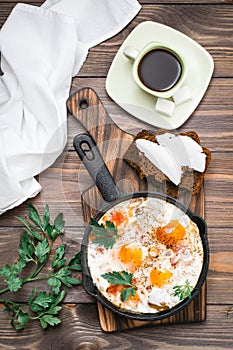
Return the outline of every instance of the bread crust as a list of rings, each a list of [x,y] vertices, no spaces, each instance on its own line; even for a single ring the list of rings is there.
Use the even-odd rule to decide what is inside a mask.
[[[169,195],[176,198],[178,194],[178,191],[190,191],[193,195],[198,194],[201,188],[204,179],[205,173],[208,167],[211,160],[211,151],[201,145],[200,139],[198,135],[195,131],[189,131],[178,134],[181,135],[191,137],[195,141],[202,146],[203,151],[206,155],[206,164],[205,169],[203,173],[198,172],[191,168],[187,167],[182,167],[182,175],[180,184],[177,186],[171,182],[169,178],[154,165],[149,159],[145,157],[143,153],[139,151],[134,141],[127,151],[124,156],[125,161],[133,168],[135,169],[138,174],[140,179],[146,178],[148,182],[149,181],[154,182],[156,186],[160,188],[161,191],[165,192]],[[162,129],[160,129],[155,132],[144,130],[140,131],[134,138],[135,142],[138,139],[145,139],[155,143],[158,143],[156,139],[156,135],[162,134],[169,131]]]

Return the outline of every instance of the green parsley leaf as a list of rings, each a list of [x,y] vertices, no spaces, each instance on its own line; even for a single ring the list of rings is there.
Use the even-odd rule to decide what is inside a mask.
[[[35,231],[35,226],[34,226],[28,221],[18,216],[15,217],[24,225],[26,229],[26,233],[32,237],[33,238],[35,238],[40,241],[41,239],[42,241],[42,238],[40,234],[40,233]],[[36,227],[38,228],[37,225]]]
[[[103,278],[107,280],[110,284],[114,285],[119,284],[128,286],[132,286],[132,279],[133,275],[132,274],[125,271],[122,271],[118,272],[115,271],[107,273],[101,275]]]
[[[74,256],[73,256],[68,264],[69,269],[71,270],[80,271],[82,270],[81,261],[81,256],[80,252],[78,253]]]
[[[62,280],[62,283],[68,287],[72,287],[72,286],[81,284],[82,282],[81,280],[76,278],[70,277],[69,276],[67,277],[66,278]]]
[[[65,253],[65,244],[64,244],[60,245],[60,246],[56,248],[56,252],[52,261],[52,268],[55,269],[59,268],[64,265],[66,261],[63,257]]]
[[[11,268],[12,274],[17,275],[22,272],[22,271],[25,266],[25,264],[20,260],[16,263],[12,264]]]
[[[62,284],[63,284],[68,287],[72,287],[73,285],[77,285],[82,283],[83,282],[79,279],[71,277],[71,272],[68,267],[63,267],[65,268],[62,268],[48,280],[48,285],[52,287],[52,291],[56,294],[58,294],[60,290]]]
[[[11,326],[17,331],[24,329],[28,322],[29,318],[29,314],[24,312],[20,310],[13,316],[13,317],[11,321]]]
[[[36,208],[30,203],[28,205],[29,213],[29,217],[43,232],[43,225],[41,221],[40,217]]]
[[[58,271],[54,277],[58,279],[65,285],[68,287],[72,287],[72,285],[76,285],[81,283],[82,282],[78,279],[70,277],[71,272],[69,271],[68,267],[64,267]]]
[[[14,312],[18,311],[19,307],[18,304],[14,303],[15,302],[10,302],[6,300],[4,300],[3,303],[5,307],[4,312]]]
[[[60,295],[57,295],[55,300],[53,304],[53,306],[55,306],[59,304],[64,298],[66,294],[65,290],[63,290],[58,294]]]
[[[48,325],[53,326],[55,326],[61,323],[60,319],[51,315],[47,315],[47,314],[39,318],[39,319],[42,329],[46,329]]]
[[[55,240],[59,234],[60,234],[64,227],[65,223],[65,221],[63,219],[63,214],[61,213],[55,218],[54,222],[53,229],[51,233],[51,236],[52,240]]]
[[[47,284],[48,282],[48,287],[49,285],[52,289],[52,292],[56,294],[57,294],[61,291],[60,290],[62,284],[61,282],[58,278],[54,277],[50,277],[52,278],[49,278]]]
[[[55,299],[55,296],[52,294],[48,294],[45,292],[40,292],[35,299],[30,302],[30,309],[35,313],[39,314],[46,311],[53,303]]]
[[[13,315],[11,322],[12,327],[16,330],[20,330],[24,329],[28,322],[30,317],[28,313],[23,310],[19,304],[12,302],[11,302],[4,300],[4,302],[3,303],[5,307],[4,311],[7,312],[11,312]]]
[[[57,313],[63,308],[60,306],[51,306],[47,312],[47,314],[55,315],[59,314]]]
[[[90,224],[91,230],[92,228],[91,234],[97,237],[91,242],[100,246],[104,246],[106,248],[112,248],[118,235],[118,233],[117,228],[116,228],[114,223],[107,221],[104,226],[102,223],[101,225],[93,218],[91,218]]]
[[[132,294],[132,297],[136,296],[135,295],[136,288],[135,286],[131,286],[133,287],[123,289],[121,293],[121,300],[124,302],[126,299],[127,301]]]
[[[50,246],[49,246],[47,238],[45,238],[40,242],[39,242],[35,248],[35,252],[34,252],[36,256],[37,257],[39,262],[42,263],[46,261],[47,259],[48,254],[50,253]]]
[[[191,293],[193,289],[193,286],[191,286],[189,281],[187,279],[185,282],[185,285],[181,285],[175,286],[173,288],[174,292],[173,294],[174,296],[178,296],[181,301],[187,297],[191,298]]]
[[[22,264],[20,263],[17,264],[13,264],[11,267],[7,264],[2,268],[4,269],[0,269],[0,276],[1,274],[4,279],[4,282],[6,282],[10,291],[12,292],[16,292],[17,291],[21,288],[23,280],[17,276],[20,271],[21,273],[22,269]]]
[[[17,320],[20,325],[24,327],[25,326],[26,326],[29,320],[29,314],[26,312],[25,312],[21,309],[18,314]]]
[[[44,230],[46,230],[50,220],[50,214],[48,205],[46,204],[43,217],[44,227],[43,226]]]
[[[30,303],[30,307],[33,312],[37,313],[47,309],[51,304],[53,304],[56,298],[55,297],[53,294],[47,293],[44,290],[43,292],[39,292],[39,293]]]
[[[31,231],[30,223],[26,220],[18,216],[16,216],[16,219],[20,221],[26,228],[29,233],[31,233],[32,229]]]
[[[35,248],[34,240],[29,236],[27,232],[24,232],[23,236],[21,237],[19,246],[20,248],[18,251],[20,256],[20,260],[26,263],[33,260],[32,258]]]
[[[61,279],[70,275],[71,273],[67,267],[64,267],[60,269],[54,276],[60,279]]]
[[[0,275],[2,275],[6,280],[10,277],[12,272],[11,273],[11,268],[9,264],[7,264],[1,269],[0,270]]]
[[[61,213],[55,218],[54,225],[55,229],[59,232],[61,232],[65,224],[65,221],[63,219],[63,214]]]
[[[105,279],[112,285],[123,285],[127,287],[123,289],[121,293],[121,299],[123,302],[128,299],[131,295],[134,296],[136,291],[136,286],[132,284],[132,280],[133,276],[132,274],[125,271],[119,271],[121,272],[114,271],[112,272],[107,273],[100,275]]]
[[[63,300],[63,299],[65,295],[65,291],[61,291],[58,296],[51,295],[44,292],[40,292],[36,298],[32,301],[31,308],[34,312],[38,314],[38,318],[43,329],[47,328],[48,325],[54,326],[60,323],[61,322],[59,318],[53,316],[58,314],[58,313],[62,308],[63,307],[57,305]]]
[[[8,286],[10,291],[12,292],[16,292],[21,288],[23,280],[21,278],[17,277],[16,278],[13,274],[7,281]]]

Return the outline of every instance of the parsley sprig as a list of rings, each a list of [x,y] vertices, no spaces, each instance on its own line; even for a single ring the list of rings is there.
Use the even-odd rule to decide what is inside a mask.
[[[102,223],[101,225],[93,218],[92,217],[90,222],[91,230],[92,228],[91,234],[95,236],[94,240],[91,242],[100,246],[104,246],[106,248],[112,248],[118,236],[118,231],[114,223],[110,221],[106,221],[105,226]]]
[[[42,220],[35,207],[31,203],[28,205],[29,213],[29,219],[18,217],[16,218],[24,225],[25,230],[20,240],[18,252],[19,256],[17,261],[11,265],[7,264],[0,269],[0,279],[6,286],[0,291],[0,295],[9,292],[16,293],[24,284],[41,280],[46,280],[49,287],[51,287],[51,294],[44,291],[37,293],[36,288],[33,288],[31,294],[27,303],[22,304],[16,303],[12,300],[4,299],[0,301],[5,307],[4,311],[12,314],[11,325],[16,330],[20,330],[25,328],[29,321],[38,320],[43,330],[49,326],[57,326],[61,321],[57,316],[62,307],[58,305],[64,299],[66,292],[62,288],[63,286],[70,287],[80,284],[81,280],[72,276],[72,271],[81,271],[80,253],[76,254],[68,264],[64,257],[65,253],[65,244],[59,245],[56,249],[52,259],[50,257],[54,251],[53,246],[57,238],[63,234],[63,230],[65,223],[62,213],[58,214],[53,223],[50,222],[50,214],[48,205],[46,204]],[[45,274],[40,274],[44,267],[50,263],[49,271]]]
[[[123,289],[121,293],[121,299],[124,303],[125,300],[129,299],[130,296],[134,297],[136,292],[136,286],[132,284],[133,274],[132,274],[125,271],[116,272],[118,271],[115,271],[107,273],[100,275],[105,279],[112,285],[122,285],[127,287]]]
[[[188,280],[186,280],[184,285],[180,285],[176,286],[173,287],[174,292],[173,294],[174,296],[178,296],[181,301],[187,297],[191,298],[191,293],[193,289],[193,288]]]

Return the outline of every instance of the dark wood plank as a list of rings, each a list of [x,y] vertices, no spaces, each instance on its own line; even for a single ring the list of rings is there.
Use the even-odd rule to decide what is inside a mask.
[[[227,305],[220,306],[211,304],[208,308],[208,317],[206,323],[186,325],[173,325],[165,326],[140,328],[136,330],[118,332],[111,335],[104,333],[100,330],[95,305],[79,304],[80,305],[68,304],[62,309],[61,314],[62,324],[56,329],[50,328],[43,332],[36,322],[30,325],[28,329],[23,332],[16,334],[9,324],[9,318],[7,314],[2,312],[0,305],[1,318],[0,319],[0,329],[3,330],[0,335],[0,348],[4,350],[21,349],[45,350],[49,349],[64,350],[62,349],[91,350],[96,350],[109,349],[113,350],[126,349],[132,349],[136,350],[147,349],[154,349],[185,350],[189,349],[202,350],[214,350],[231,349],[233,345],[232,330],[232,324],[233,320],[232,315],[227,312],[231,306]]]
[[[232,211],[233,197],[233,176],[224,176],[220,174],[214,178],[209,175],[206,176],[205,181],[205,191],[206,195],[205,206],[206,206],[205,213],[205,217],[208,225],[214,227],[232,227],[233,223]],[[216,200],[218,203],[217,205]]]
[[[148,20],[154,21],[171,26],[189,36],[201,44],[212,54],[216,64],[214,76],[219,77],[225,76],[232,77],[232,71],[233,53],[232,49],[233,45],[233,24],[232,20],[233,14],[233,9],[232,2],[229,2],[227,6],[226,2],[217,3],[192,4],[188,3],[184,4],[177,2],[175,7],[173,4],[162,3],[158,4],[149,2],[144,4],[141,11],[136,17],[121,33],[90,50],[89,56],[78,76],[106,76],[107,72],[114,57],[121,44],[135,26],[143,21]],[[1,2],[0,23],[1,27],[9,15],[15,3],[9,2]],[[223,28],[225,35],[224,40],[222,40],[222,34]],[[40,5],[38,1],[35,5]]]
[[[217,5],[213,6],[203,5],[178,5],[174,6],[170,5],[151,5],[145,4],[139,14],[121,33],[102,44],[90,50],[89,59],[85,63],[78,76],[106,76],[107,72],[116,53],[120,45],[126,38],[136,25],[145,20],[149,20],[165,24],[174,28],[180,31],[194,39],[210,52],[214,59],[215,63],[214,77],[220,77],[227,76],[232,78],[232,73],[231,68],[233,60],[233,35],[232,37],[233,27],[232,19],[233,13],[233,6],[227,6]],[[226,36],[224,42],[222,39],[223,28]],[[98,66],[98,73],[95,71]]]

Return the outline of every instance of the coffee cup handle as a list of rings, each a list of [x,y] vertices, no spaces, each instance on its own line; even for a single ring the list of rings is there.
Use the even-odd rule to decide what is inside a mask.
[[[130,46],[126,46],[123,52],[126,58],[127,58],[132,61],[135,61],[139,54],[139,50],[136,49]]]

